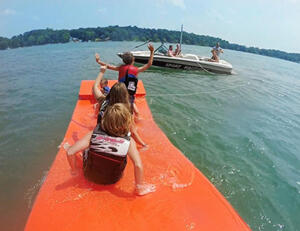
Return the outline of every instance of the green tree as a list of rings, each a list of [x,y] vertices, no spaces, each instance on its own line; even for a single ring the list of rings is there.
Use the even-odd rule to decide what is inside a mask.
[[[96,40],[130,41],[142,41],[151,40],[155,42],[179,43],[180,33],[179,31],[173,31],[162,29],[153,29],[139,28],[135,26],[120,27],[116,25],[116,26],[89,28],[82,28],[70,30],[55,30],[48,28],[41,30],[35,30],[27,32],[21,35],[15,36],[10,39],[0,37],[0,49],[15,48],[20,47],[46,44],[51,43],[68,43],[71,37],[79,39],[83,41]],[[192,33],[183,32],[183,43],[188,44],[204,46],[215,46],[216,42],[220,42],[221,47],[225,49],[229,49],[263,55],[284,59],[300,63],[300,54],[295,53],[291,53],[270,49],[261,49],[253,47],[248,47],[228,42],[219,38],[203,35],[199,35]]]

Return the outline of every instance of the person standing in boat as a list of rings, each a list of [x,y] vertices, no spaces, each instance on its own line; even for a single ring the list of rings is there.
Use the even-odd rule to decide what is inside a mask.
[[[107,68],[111,70],[118,71],[119,73],[118,81],[121,82],[125,83],[126,86],[128,90],[128,92],[130,96],[130,101],[133,107],[134,113],[135,113],[137,118],[139,119],[139,112],[134,102],[135,100],[135,94],[137,89],[138,79],[138,74],[148,69],[152,64],[153,63],[154,49],[153,45],[151,43],[147,45],[150,52],[150,56],[147,64],[143,65],[142,67],[138,67],[134,66],[134,58],[131,52],[125,52],[122,57],[124,64],[120,66],[116,66],[102,62],[98,53],[95,54],[96,62],[101,65],[107,66]]]
[[[143,180],[143,167],[141,159],[134,140],[130,138],[130,133],[129,131],[133,120],[130,112],[126,106],[120,102],[107,108],[106,112],[103,116],[101,123],[97,124],[96,128],[88,133],[74,144],[71,146],[66,142],[63,147],[66,151],[68,161],[73,174],[76,174],[77,169],[76,162],[76,154],[81,151],[85,150],[83,157],[83,166],[84,176],[89,180],[95,183],[105,185],[114,184],[120,180],[127,163],[127,156],[129,156],[134,165],[134,171],[137,194],[141,196],[155,191],[155,185],[145,183]]]
[[[220,46],[219,42],[217,42],[216,46],[212,48],[214,49],[211,50],[212,55],[211,59],[209,61],[215,62],[219,62],[219,59],[220,53],[223,53],[223,50]]]

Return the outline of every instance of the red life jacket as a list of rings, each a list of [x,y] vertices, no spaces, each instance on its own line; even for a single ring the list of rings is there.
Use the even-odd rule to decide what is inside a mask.
[[[119,76],[118,81],[123,82],[125,81],[125,78],[127,70],[128,70],[128,74],[131,75],[135,76],[137,79],[138,73],[138,68],[136,66],[132,65],[123,65],[119,67]]]
[[[135,94],[137,89],[138,81],[137,74],[138,76],[138,68],[132,65],[122,65],[124,66],[120,66],[119,73],[119,82],[124,82],[128,91],[129,95],[134,97]]]

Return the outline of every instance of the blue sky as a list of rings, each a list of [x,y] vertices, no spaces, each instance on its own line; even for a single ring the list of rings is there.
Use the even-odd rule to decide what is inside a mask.
[[[289,52],[300,52],[300,0],[185,0],[129,0],[125,1],[119,0],[8,0],[0,0],[0,36],[10,37],[16,35],[35,29],[53,28],[54,29],[70,29],[82,27],[103,27],[111,25],[127,26],[130,25],[145,28],[158,28],[176,30],[180,30],[181,24],[184,24],[184,30],[188,32],[219,37],[228,41],[248,46],[255,46],[261,48],[267,48],[278,49]]]

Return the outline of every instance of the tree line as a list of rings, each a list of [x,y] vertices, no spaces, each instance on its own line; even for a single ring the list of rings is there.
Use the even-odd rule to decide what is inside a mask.
[[[23,33],[17,36],[13,36],[11,39],[2,37],[0,37],[0,50],[22,47],[55,43],[66,43],[70,41],[81,41],[85,42],[90,41],[145,41],[149,40],[156,42],[178,43],[180,35],[180,31],[175,31],[163,29],[153,29],[139,28],[135,26],[120,27],[118,26],[109,26],[107,27],[87,28],[83,28],[68,30],[55,30],[47,28],[48,29],[35,30]],[[300,63],[300,54],[296,53],[288,53],[283,51],[271,49],[262,49],[255,47],[248,47],[241,45],[235,44],[219,38],[191,33],[183,32],[183,38],[182,43],[187,45],[214,46],[218,41],[222,48],[245,52],[274,57]]]

